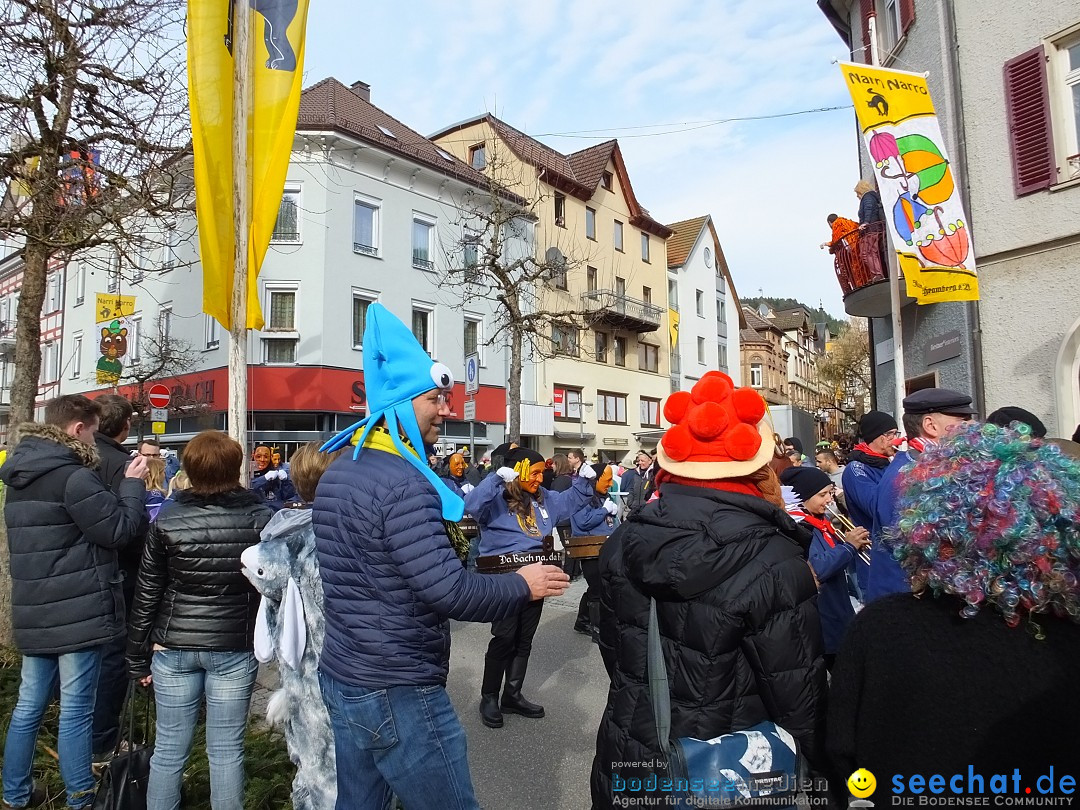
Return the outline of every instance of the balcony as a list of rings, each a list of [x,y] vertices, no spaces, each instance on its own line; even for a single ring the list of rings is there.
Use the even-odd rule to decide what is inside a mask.
[[[16,325],[15,321],[5,321],[0,323],[0,355],[4,355],[9,354],[14,351],[16,339]]]
[[[885,255],[887,236],[885,232],[885,222],[868,224],[864,229],[852,232],[831,243],[829,249],[834,257],[834,267],[844,298],[845,311],[850,315],[861,317],[884,317],[890,313],[890,300]]]
[[[11,410],[11,390],[10,386],[0,387],[0,416],[8,415]]]
[[[595,290],[584,293],[581,297],[584,311],[589,314],[593,323],[602,323],[612,327],[638,333],[652,332],[660,329],[662,314],[661,307],[617,293],[611,290]]]

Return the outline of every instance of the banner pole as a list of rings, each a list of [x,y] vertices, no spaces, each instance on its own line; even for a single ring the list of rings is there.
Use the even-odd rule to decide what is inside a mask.
[[[243,447],[241,481],[246,487],[248,483],[248,452],[247,429],[248,397],[248,331],[247,327],[249,234],[251,217],[248,163],[248,124],[251,107],[251,57],[249,0],[233,0],[233,140],[232,147],[234,248],[230,322],[228,434]]]

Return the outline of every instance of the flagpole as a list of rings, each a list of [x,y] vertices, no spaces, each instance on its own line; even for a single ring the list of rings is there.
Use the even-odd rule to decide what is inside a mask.
[[[902,316],[899,289],[900,270],[899,259],[895,251],[885,251],[890,258],[885,269],[888,277],[893,338],[894,390],[894,416],[899,425],[903,412],[903,403],[906,393],[906,380],[903,345]],[[876,36],[876,16],[872,13],[868,20],[869,55],[871,66],[880,67]],[[885,239],[888,245],[888,234],[884,229],[880,238]]]
[[[249,0],[232,0],[233,4],[233,149],[232,153],[233,169],[234,247],[230,324],[228,427],[230,436],[240,444],[244,451],[242,455],[241,480],[246,486],[248,480],[247,420],[248,406],[248,331],[247,327],[250,202],[248,162],[248,124],[251,107],[251,60]]]

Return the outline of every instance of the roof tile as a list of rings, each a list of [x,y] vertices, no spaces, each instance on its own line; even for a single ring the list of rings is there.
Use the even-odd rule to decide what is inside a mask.
[[[708,219],[707,215],[670,224],[666,226],[673,231],[673,235],[669,238],[667,245],[668,257],[668,267],[680,267],[686,263],[690,252],[697,240]]]

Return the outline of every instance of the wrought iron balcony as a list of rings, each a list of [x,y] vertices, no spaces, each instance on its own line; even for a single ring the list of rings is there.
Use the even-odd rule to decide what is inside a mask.
[[[885,256],[887,241],[884,222],[869,224],[840,238],[828,246],[834,257],[834,269],[844,297],[845,309],[849,315],[865,317],[881,317],[889,313],[888,271]]]
[[[621,295],[612,290],[593,290],[582,294],[581,298],[584,310],[590,315],[593,321],[603,323],[615,328],[640,333],[656,331],[660,328],[662,316],[662,308],[647,302]]]

